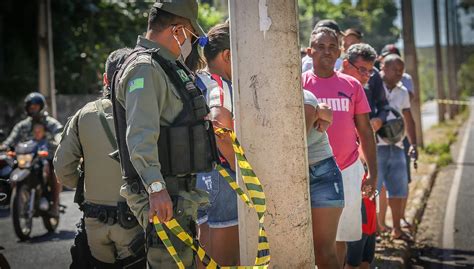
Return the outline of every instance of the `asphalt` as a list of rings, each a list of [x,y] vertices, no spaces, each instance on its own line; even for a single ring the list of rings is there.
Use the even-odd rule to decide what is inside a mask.
[[[34,220],[31,239],[25,242],[20,242],[14,232],[12,221],[8,209],[0,209],[0,245],[6,249],[0,251],[6,258],[12,268],[69,268],[71,261],[69,250],[73,242],[75,234],[75,224],[79,219],[81,215],[77,207],[73,202],[74,191],[66,191],[61,193],[61,203],[67,206],[65,213],[60,215],[60,222],[57,230],[53,233],[47,233],[40,218]]]
[[[413,254],[413,268],[438,268],[442,269],[461,268],[474,268],[474,231],[473,227],[474,219],[473,205],[474,197],[474,117],[470,117],[460,134],[458,141],[452,148],[454,163],[440,170],[436,179],[416,236],[417,245]],[[451,208],[450,200],[454,201]]]

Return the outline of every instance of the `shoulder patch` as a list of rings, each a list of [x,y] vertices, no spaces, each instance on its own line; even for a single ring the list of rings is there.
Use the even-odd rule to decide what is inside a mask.
[[[138,78],[131,80],[128,84],[128,90],[130,93],[136,90],[143,89],[144,87],[144,78]]]
[[[190,79],[189,77],[184,70],[180,69],[177,70],[177,71],[182,81],[185,83],[191,80]]]

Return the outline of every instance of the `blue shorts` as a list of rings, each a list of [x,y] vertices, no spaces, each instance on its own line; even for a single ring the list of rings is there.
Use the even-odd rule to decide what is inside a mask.
[[[237,196],[235,191],[230,186],[226,180],[221,176],[217,170],[213,170],[212,172],[206,173],[201,173],[197,175],[197,188],[208,192],[210,203],[208,207],[198,209],[198,223],[199,225],[207,222],[210,228],[224,228],[238,225]],[[226,169],[230,176],[234,178],[236,177],[235,173],[229,169]]]
[[[406,166],[406,160],[404,150],[398,146],[392,145],[382,145],[377,147],[378,178],[377,188],[380,192],[381,187],[385,186],[388,198],[406,198],[408,194],[408,176]]]
[[[347,242],[347,257],[346,263],[353,267],[358,267],[362,262],[366,262],[370,264],[374,260],[375,252],[376,241],[376,237],[375,233],[371,235],[363,234],[361,240],[352,242]]]
[[[310,181],[311,208],[344,208],[344,194],[342,174],[333,157],[330,157],[309,166]]]

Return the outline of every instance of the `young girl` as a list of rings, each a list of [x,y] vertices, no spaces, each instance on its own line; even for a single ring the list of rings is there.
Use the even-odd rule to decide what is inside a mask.
[[[332,268],[336,269],[340,268],[336,254],[336,236],[339,220],[344,204],[344,196],[342,176],[338,166],[335,161],[326,131],[332,121],[332,111],[326,104],[319,104],[316,98],[310,91],[304,90],[304,100],[305,116],[307,135],[308,155],[310,182],[310,192],[312,212],[313,240],[317,268]]]
[[[239,245],[238,228],[237,197],[235,192],[216,169],[210,173],[198,174],[197,181],[197,187],[209,192],[210,198],[210,207],[198,211],[199,240],[208,253],[221,265],[239,265]],[[208,41],[204,48],[204,55],[208,64],[207,70],[198,73],[197,84],[205,96],[211,111],[209,117],[215,127],[220,127],[234,130],[233,117],[233,104],[231,79],[231,62],[229,34],[229,24],[227,22],[214,26],[208,33]],[[235,157],[230,137],[226,135],[220,135],[216,137],[222,165],[235,180]]]

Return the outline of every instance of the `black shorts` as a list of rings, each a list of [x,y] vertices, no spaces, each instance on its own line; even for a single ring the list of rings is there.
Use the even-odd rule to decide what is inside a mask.
[[[374,260],[376,240],[376,236],[375,233],[371,235],[363,234],[361,240],[353,242],[347,242],[347,258],[346,263],[351,266],[356,267],[360,266],[361,262],[366,262],[370,264]]]

